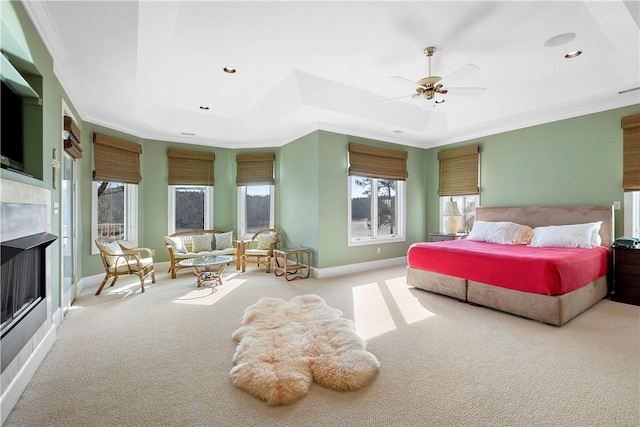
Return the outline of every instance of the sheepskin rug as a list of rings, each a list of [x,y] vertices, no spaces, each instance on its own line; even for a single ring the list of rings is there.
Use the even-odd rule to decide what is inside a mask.
[[[377,374],[380,364],[374,355],[367,351],[365,341],[356,334],[353,321],[341,317],[342,312],[327,305],[322,297],[312,294],[294,297],[290,302],[277,298],[265,297],[246,309],[242,321],[242,326],[232,336],[238,343],[233,359],[234,365],[230,372],[232,384],[271,405],[289,404],[303,397],[308,391],[312,381],[327,388],[344,391],[358,389],[368,384]]]

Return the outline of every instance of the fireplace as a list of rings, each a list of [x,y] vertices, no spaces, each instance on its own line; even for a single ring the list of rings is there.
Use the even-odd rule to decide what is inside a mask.
[[[46,320],[47,316],[46,291],[46,283],[47,247],[58,238],[42,230],[47,227],[46,205],[9,203],[0,203],[1,222],[0,231],[0,256],[1,260],[0,275],[0,296],[1,320],[0,325],[1,371],[3,371]]]

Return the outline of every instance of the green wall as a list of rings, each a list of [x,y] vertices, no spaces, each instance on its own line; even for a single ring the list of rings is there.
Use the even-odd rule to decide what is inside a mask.
[[[582,204],[612,204],[615,200],[624,203],[622,187],[622,131],[620,121],[622,117],[640,113],[640,105],[634,105],[475,139],[445,147],[449,148],[476,143],[480,144],[480,204],[486,206],[562,205]],[[424,167],[427,171],[427,222],[430,230],[438,230],[438,168],[437,153],[442,147],[427,150]],[[615,211],[615,236],[623,235],[623,209]]]
[[[278,227],[284,232],[282,247],[302,247],[313,248],[311,264],[316,265],[319,257],[318,249],[319,211],[319,183],[321,179],[319,164],[319,134],[315,132],[281,147],[278,165],[279,163],[280,176],[276,189],[276,195],[279,202],[276,207],[276,215]]]

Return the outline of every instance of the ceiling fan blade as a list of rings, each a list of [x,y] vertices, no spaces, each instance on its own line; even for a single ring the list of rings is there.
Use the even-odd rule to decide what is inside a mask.
[[[414,88],[417,87],[424,87],[407,78],[400,76],[391,76],[390,78],[394,79],[407,83],[411,84]]]
[[[438,82],[441,84],[449,84],[456,81],[466,77],[478,71],[479,67],[473,64],[468,63],[455,71],[444,77]]]
[[[419,94],[415,93],[414,94],[406,95],[399,97],[394,98],[386,99],[382,101],[378,102],[378,104],[383,104],[409,98],[414,98],[420,96]]]
[[[462,96],[478,96],[484,94],[488,88],[480,87],[446,87],[447,95]]]

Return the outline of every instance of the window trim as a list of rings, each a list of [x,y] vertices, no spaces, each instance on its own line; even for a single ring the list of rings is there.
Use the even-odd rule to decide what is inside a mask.
[[[354,238],[351,234],[352,230],[351,224],[352,216],[352,184],[351,180],[355,177],[367,178],[372,180],[372,186],[377,187],[376,183],[380,178],[374,178],[357,175],[349,175],[347,178],[348,196],[347,211],[347,243],[348,247],[352,247],[393,243],[406,242],[406,204],[407,182],[403,180],[395,179],[397,187],[396,188],[397,224],[396,223],[397,231],[394,236],[383,236]],[[378,203],[372,202],[372,218],[377,218]],[[377,192],[376,194],[376,202],[377,200]]]
[[[191,187],[205,187],[205,198],[204,203],[205,207],[204,214],[204,229],[214,229],[214,208],[213,204],[214,198],[213,192],[215,187],[206,185],[168,185],[168,189],[167,216],[168,220],[167,227],[167,233],[172,234],[176,232],[175,227],[175,192],[176,188]]]
[[[624,223],[623,232],[625,236],[640,238],[640,191],[630,191],[624,193]]]
[[[138,185],[124,183],[125,191],[126,232],[127,239],[119,242],[129,247],[138,247]],[[91,232],[92,236],[91,255],[98,255],[99,251],[94,243],[98,236],[98,226],[97,215],[98,211],[97,194],[97,181],[92,181],[92,217]]]
[[[237,212],[238,216],[238,239],[243,240],[250,239],[253,235],[253,233],[247,233],[246,228],[246,199],[247,193],[246,189],[248,186],[245,185],[241,186],[237,186],[238,196]],[[263,186],[268,185],[270,189],[270,215],[269,228],[275,228],[275,185],[271,184],[257,184],[254,186]]]

